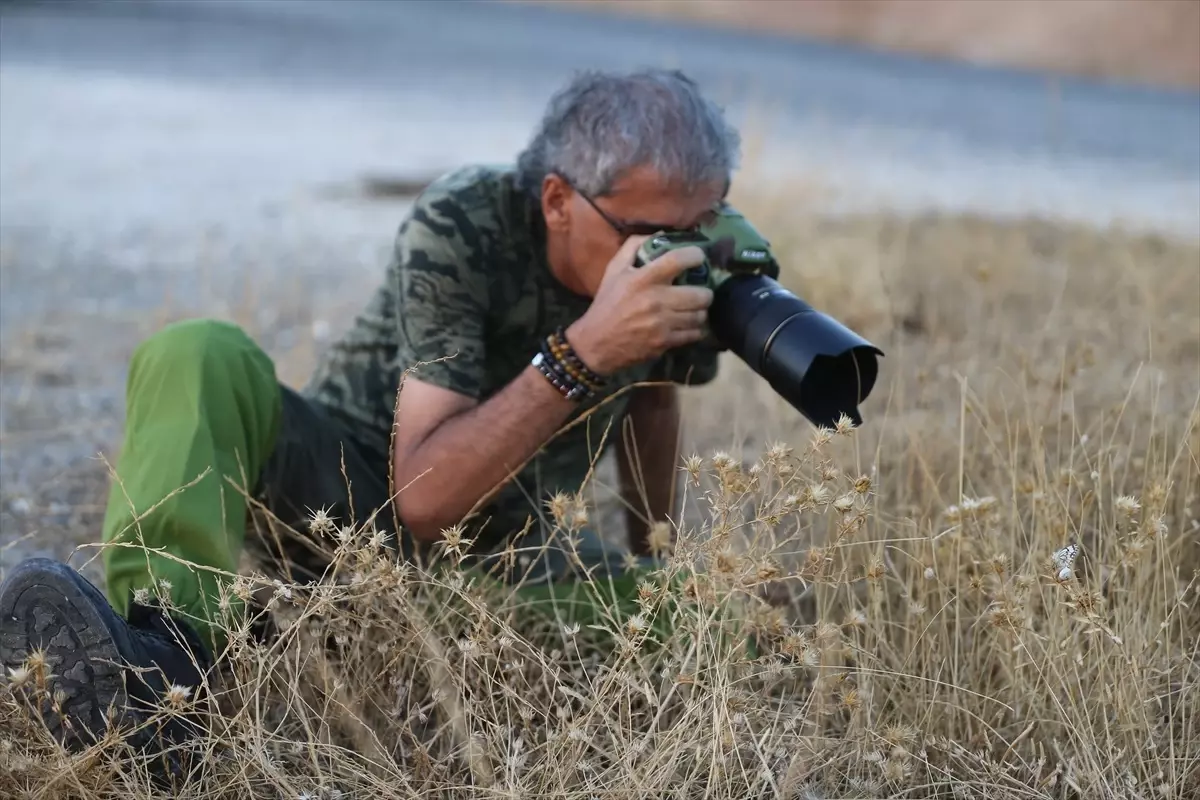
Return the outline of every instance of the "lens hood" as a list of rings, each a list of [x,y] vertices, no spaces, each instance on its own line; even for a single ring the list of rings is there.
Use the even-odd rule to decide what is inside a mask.
[[[857,426],[863,424],[859,406],[873,390],[878,373],[878,358],[884,355],[880,349],[829,315],[819,312],[770,277],[762,275],[732,276],[718,287],[709,314],[709,323],[715,337],[744,361],[782,397],[816,426],[833,428],[843,413]]]

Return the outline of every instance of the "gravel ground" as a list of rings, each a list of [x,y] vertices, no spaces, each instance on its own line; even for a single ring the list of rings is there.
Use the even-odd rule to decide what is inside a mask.
[[[1034,78],[688,29],[602,18],[586,23],[556,10],[494,5],[277,2],[242,4],[143,1],[103,5],[0,4],[0,541],[0,570],[31,553],[58,555],[97,535],[106,475],[97,454],[111,456],[120,436],[126,358],[140,338],[170,318],[206,313],[241,321],[278,360],[285,379],[299,383],[316,347],[345,321],[378,276],[405,202],[364,198],[357,182],[372,172],[424,177],[464,161],[508,159],[521,145],[547,94],[575,66],[676,61],[730,97],[766,96],[774,114],[760,145],[756,180],[818,180],[891,205],[1067,213],[1099,220],[1121,218],[1193,234],[1200,230],[1200,103],[1194,95],[1156,94],[1070,83],[1055,103]],[[737,121],[750,121],[744,102],[730,106]]]
[[[276,135],[304,123],[294,115],[264,127],[272,101],[284,110],[283,99],[166,87],[107,76],[57,74],[5,64],[0,77],[1,116],[0,306],[0,540],[33,536],[0,553],[0,569],[34,553],[64,557],[72,546],[97,535],[106,471],[97,453],[111,458],[120,438],[126,362],[138,340],[169,319],[203,313],[243,323],[279,361],[280,373],[294,384],[302,381],[314,348],[341,325],[375,281],[407,201],[367,199],[359,193],[355,165],[325,165],[326,174],[306,174],[305,143],[296,141],[277,167],[255,168],[282,154]]]

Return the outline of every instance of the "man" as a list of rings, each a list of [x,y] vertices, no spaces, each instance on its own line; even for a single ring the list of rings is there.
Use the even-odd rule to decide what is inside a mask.
[[[669,514],[678,458],[679,407],[674,386],[711,381],[719,354],[700,339],[712,292],[671,282],[703,257],[696,247],[673,252],[640,268],[632,265],[636,249],[650,233],[696,227],[724,198],[737,157],[738,135],[690,80],[674,71],[644,71],[626,75],[582,73],[552,99],[537,132],[514,166],[461,168],[429,185],[399,229],[383,283],[301,393],[279,384],[270,358],[237,327],[209,319],[170,325],[142,343],[132,357],[128,381],[126,431],[103,527],[107,598],[67,566],[39,558],[17,566],[0,589],[0,656],[11,675],[27,680],[31,666],[47,665],[67,720],[48,713],[50,727],[71,747],[103,734],[105,710],[155,702],[173,684],[196,689],[221,642],[221,609],[245,610],[228,586],[245,543],[248,509],[242,490],[302,534],[314,512],[381,532],[402,558],[430,558],[447,530],[461,524],[480,564],[513,546],[529,557],[501,566],[506,580],[569,580],[571,568],[562,544],[548,543],[547,499],[579,491],[605,442],[617,445],[625,495],[630,504],[630,550],[646,555],[648,526]],[[587,530],[578,549],[588,568],[620,570],[622,558]],[[301,540],[277,552],[296,576],[316,578],[324,564]],[[159,594],[169,599],[169,612],[154,603]],[[141,675],[119,665],[155,668]]]

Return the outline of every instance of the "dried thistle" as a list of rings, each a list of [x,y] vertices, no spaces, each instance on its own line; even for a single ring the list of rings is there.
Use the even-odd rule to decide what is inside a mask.
[[[1129,495],[1122,495],[1116,498],[1114,504],[1118,512],[1127,518],[1132,518],[1141,508],[1141,504],[1135,496]]]
[[[337,528],[329,514],[327,508],[322,507],[314,511],[310,511],[309,524],[309,530],[318,536],[325,536],[333,534]]]
[[[474,540],[464,537],[465,527],[460,523],[443,530],[443,541],[446,552],[453,554],[456,558],[461,560],[464,555],[464,549],[469,548]]]
[[[669,554],[673,547],[674,541],[674,531],[671,525],[664,521],[656,521],[650,526],[647,536],[647,544],[652,554],[658,557]]]

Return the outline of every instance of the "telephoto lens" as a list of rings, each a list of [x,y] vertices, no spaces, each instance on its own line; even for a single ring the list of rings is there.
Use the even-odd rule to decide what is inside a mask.
[[[709,312],[709,324],[714,337],[762,376],[775,391],[817,427],[834,428],[843,413],[858,427],[863,421],[858,407],[872,391],[878,374],[878,359],[884,352],[836,320],[816,310],[772,278],[753,274],[731,276],[717,288]]]

